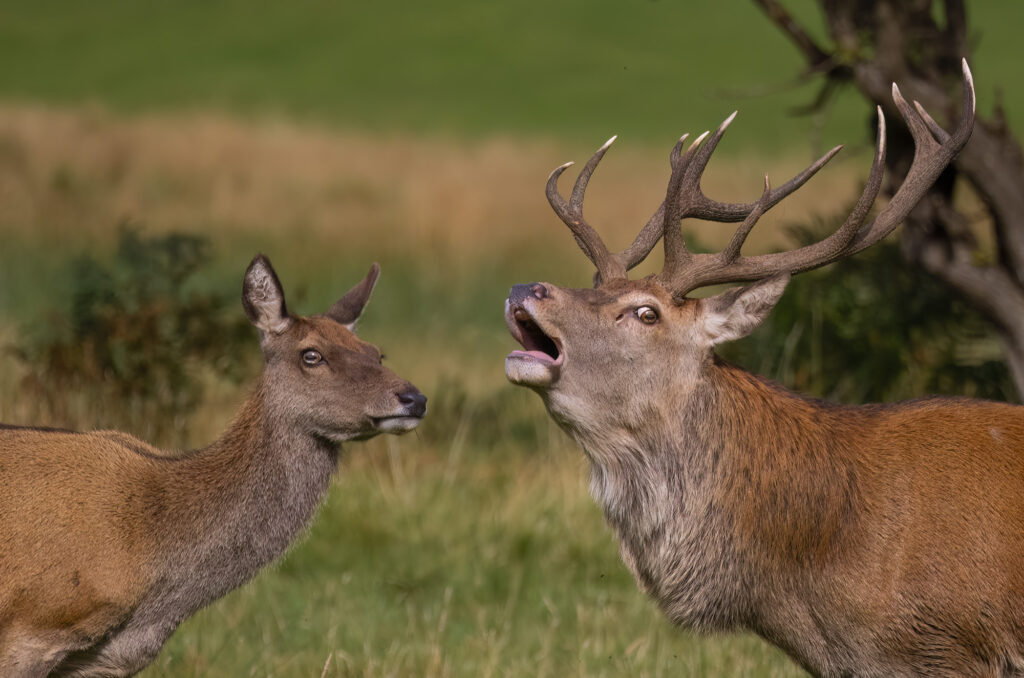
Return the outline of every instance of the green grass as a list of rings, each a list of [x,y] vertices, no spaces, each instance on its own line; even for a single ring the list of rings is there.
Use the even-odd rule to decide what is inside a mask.
[[[505,446],[482,460],[452,444],[426,450],[413,437],[348,448],[356,461],[344,470],[306,541],[293,550],[282,564],[184,624],[146,676],[338,676],[610,676],[803,676],[784,656],[752,637],[699,638],[673,629],[637,589],[622,564],[600,514],[586,494],[581,456],[556,438],[543,453]]]
[[[282,161],[272,148],[227,164],[174,165],[179,136],[83,115],[72,121],[78,136],[31,141],[22,127],[0,133],[0,310],[0,340],[7,347],[22,325],[66,304],[71,285],[66,266],[79,253],[109,250],[117,219],[211,235],[215,260],[196,283],[207,289],[238,290],[246,262],[259,249],[272,256],[295,311],[319,312],[380,259],[385,271],[359,332],[385,349],[392,366],[431,396],[431,414],[416,435],[350,446],[343,469],[308,537],[272,569],[183,624],[145,676],[798,676],[802,672],[768,645],[751,637],[698,637],[670,628],[620,563],[613,538],[586,490],[583,456],[555,429],[535,396],[505,383],[501,358],[512,345],[499,315],[509,284],[537,279],[584,285],[589,269],[541,200],[542,174],[564,159],[562,150],[543,147],[503,161],[531,168],[522,187],[512,174],[472,183],[481,168],[444,173],[489,151],[470,142],[497,135],[561,139],[591,149],[612,133],[665,150],[680,132],[704,130],[738,107],[744,111],[722,149],[776,150],[808,138],[811,121],[790,119],[786,109],[812,96],[808,89],[749,98],[734,92],[787,82],[800,66],[794,51],[754,7],[743,0],[671,2],[515,2],[363,3],[302,0],[286,3],[112,0],[104,3],[0,1],[0,100],[77,107],[97,103],[122,115],[210,110],[255,117],[281,115],[354,129],[457,139],[455,155],[443,159],[436,197],[415,192],[433,178],[434,147],[418,148],[412,171],[392,187],[386,143],[379,166],[357,165],[367,182],[306,193],[277,174],[260,184],[264,166]],[[974,66],[982,109],[991,107],[993,87],[1003,83],[1011,121],[1020,128],[1024,91],[1014,88],[1024,4],[989,1],[971,4],[979,47]],[[183,426],[192,445],[205,443],[226,423],[243,390],[212,378],[209,403]],[[18,363],[4,350],[0,355],[0,421],[25,412]],[[825,137],[860,141],[864,107],[848,99],[834,114]],[[636,200],[616,183],[597,177],[594,214]],[[295,216],[276,224],[239,207],[283,184],[268,212]],[[215,215],[212,186],[224,191],[225,177],[238,181],[237,205]],[[215,155],[239,153],[238,136],[274,137],[275,131],[257,126],[235,131]],[[128,407],[127,403],[85,402],[76,421],[51,423],[87,427],[98,408]],[[624,152],[602,178],[643,165]],[[511,202],[472,201],[476,193],[498,195],[510,192]],[[813,6],[802,0],[794,6],[813,23]],[[258,352],[255,337],[249,349],[254,377]],[[664,154],[659,150],[658,191],[663,184]],[[334,170],[329,158],[316,156],[325,174]],[[345,139],[326,154],[344,157]],[[60,124],[43,116],[43,128]]]
[[[348,446],[342,471],[308,536],[276,566],[182,625],[144,676],[256,676],[290,677],[325,676],[797,676],[801,673],[789,660],[760,640],[746,636],[698,637],[672,628],[639,590],[619,560],[617,546],[587,490],[584,456],[555,427],[534,394],[505,382],[502,357],[513,345],[500,314],[510,284],[541,278],[585,284],[591,269],[559,225],[499,212],[460,184],[484,150],[414,149],[419,170],[399,181],[363,166],[366,175],[390,190],[373,227],[355,219],[366,198],[351,195],[333,206],[329,225],[283,226],[271,220],[242,221],[248,200],[279,185],[276,176],[260,184],[266,164],[296,163],[272,152],[228,165],[222,172],[253,188],[222,221],[213,220],[205,192],[185,190],[156,202],[144,215],[167,229],[176,223],[213,239],[212,260],[192,284],[235,296],[248,258],[260,249],[272,256],[292,309],[300,313],[320,312],[364,274],[370,261],[380,260],[385,271],[359,326],[361,336],[385,348],[388,364],[430,396],[430,414],[416,434]],[[117,408],[132,411],[132,403],[97,400],[87,392],[51,394],[69,401],[67,421],[38,420],[21,380],[24,368],[7,350],[26,323],[47,323],[51,310],[66,310],[73,283],[67,265],[84,252],[105,261],[114,246],[119,195],[145,190],[150,175],[185,186],[217,183],[219,171],[197,164],[175,165],[175,136],[156,130],[75,117],[72,137],[34,136],[8,124],[18,113],[0,114],[0,142],[19,151],[0,156],[0,176],[29,193],[23,208],[0,211],[0,414],[0,421],[91,428]],[[226,425],[260,366],[256,333],[242,349],[247,376],[241,387],[211,372],[204,406],[157,443],[181,439],[191,446],[207,443]],[[438,162],[452,178],[438,182],[444,231],[433,232],[419,219],[434,197],[417,198],[415,188],[431,179],[436,167]],[[539,198],[532,170],[522,181],[503,184],[513,203]],[[28,128],[56,129],[53,119],[30,109]],[[275,130],[245,128],[254,146],[276,136]],[[266,203],[273,210],[295,198],[286,190]],[[111,178],[106,155],[119,159],[120,174]],[[129,137],[138,157],[115,150]],[[146,420],[127,428],[148,438]],[[505,160],[532,165],[537,159],[529,154]],[[67,190],[68,176],[88,190]],[[551,221],[540,197],[537,211]],[[334,200],[328,191],[312,200]],[[173,220],[158,216],[170,208]]]
[[[609,0],[486,2],[463,0],[423,3],[296,1],[292,2],[111,0],[100,5],[69,0],[5,2],[0,3],[0,98],[38,100],[59,104],[96,102],[125,111],[212,108],[257,115],[280,113],[365,129],[422,132],[459,137],[509,132],[572,139],[595,146],[615,132],[630,140],[667,144],[684,131],[698,132],[716,124],[735,108],[743,111],[724,153],[747,147],[770,149],[806,143],[814,126],[810,120],[791,118],[788,110],[813,98],[813,90],[784,88],[801,68],[798,54],[752,3],[742,0],[616,2]],[[1019,129],[1024,121],[1024,91],[1016,87],[1019,56],[1015,31],[1024,21],[1024,4],[986,0],[970,3],[972,32],[978,45],[974,63],[982,111],[991,109],[994,88],[1001,85],[1011,120]],[[828,115],[824,143],[861,141],[867,108],[849,96]],[[787,2],[812,30],[822,32],[817,11],[810,0]]]
[[[500,364],[510,341],[498,315],[510,275],[496,259],[481,263],[460,294],[450,295],[452,272],[413,261],[386,260],[394,274],[383,279],[361,323],[360,335],[387,348],[389,364],[430,395],[430,415],[415,434],[347,445],[341,470],[308,535],[283,558],[253,581],[185,622],[143,676],[150,678],[360,676],[542,677],[707,676],[796,677],[804,674],[780,652],[751,636],[700,637],[671,627],[638,588],[618,557],[617,545],[586,488],[587,470],[582,453],[551,423],[536,395],[505,383]],[[301,247],[274,247],[286,291],[306,290],[295,303],[297,312],[318,312],[362,273],[363,251],[330,265]],[[16,313],[28,319],[62,298],[60,262],[24,245],[0,254],[0,271],[10,266],[24,279],[17,289],[36,305],[19,305]],[[246,387],[215,381],[209,403],[186,434],[192,445],[201,445],[225,425]],[[6,355],[0,363],[0,420],[20,403],[16,364]],[[239,275],[227,257],[216,253],[204,287],[236,286]],[[91,402],[76,410],[79,420],[61,423],[88,428],[91,412],[127,405],[115,402]],[[256,337],[246,351],[251,381],[258,368]],[[437,359],[444,353],[456,353],[458,370]],[[20,319],[8,317],[11,333]]]

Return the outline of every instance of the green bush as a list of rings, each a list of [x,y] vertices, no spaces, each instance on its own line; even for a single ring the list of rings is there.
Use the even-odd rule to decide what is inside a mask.
[[[890,238],[859,254],[818,270],[797,276],[764,325],[747,340],[725,348],[724,357],[779,380],[797,391],[850,403],[904,399],[933,393],[1005,400],[1017,400],[1012,380],[1002,359],[1000,342],[991,324],[943,284],[903,259],[897,242]],[[836,224],[822,221],[808,226],[794,227],[791,231],[800,245],[816,241],[834,229]]]
[[[23,327],[13,351],[28,370],[23,385],[41,407],[40,416],[59,425],[98,427],[124,427],[150,437],[181,439],[185,421],[200,403],[206,373],[234,378],[240,373],[242,347],[251,341],[251,331],[233,295],[196,290],[191,283],[209,261],[208,242],[199,236],[176,234],[148,237],[127,226],[120,231],[116,251],[109,262],[86,254],[71,263],[72,290],[66,304]]]

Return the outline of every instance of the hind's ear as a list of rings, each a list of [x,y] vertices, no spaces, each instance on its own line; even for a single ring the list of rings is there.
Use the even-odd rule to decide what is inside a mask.
[[[772,276],[745,287],[734,288],[720,294],[700,300],[701,316],[705,332],[712,346],[744,337],[754,330],[766,317],[781,297],[791,277],[789,273],[783,272]]]
[[[374,288],[380,273],[380,268],[377,263],[373,263],[369,271],[363,280],[357,284],[335,303],[327,313],[327,316],[340,323],[350,330],[354,329],[355,324],[362,313]]]
[[[280,334],[292,323],[286,308],[283,289],[269,260],[260,253],[252,261],[246,271],[243,284],[242,301],[246,314],[252,323],[263,333]]]

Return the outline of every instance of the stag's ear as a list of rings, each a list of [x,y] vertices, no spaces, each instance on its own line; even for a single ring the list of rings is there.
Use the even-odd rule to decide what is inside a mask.
[[[269,260],[260,253],[252,261],[246,271],[243,284],[242,301],[246,314],[252,323],[263,333],[280,334],[292,323],[286,308],[283,289]]]
[[[380,273],[380,268],[377,263],[373,263],[365,278],[357,284],[335,303],[327,313],[329,317],[345,326],[348,330],[353,330],[374,288]]]
[[[715,296],[700,300],[703,328],[712,346],[744,337],[756,328],[766,317],[781,297],[791,277],[788,272],[782,272],[745,287],[734,288]]]

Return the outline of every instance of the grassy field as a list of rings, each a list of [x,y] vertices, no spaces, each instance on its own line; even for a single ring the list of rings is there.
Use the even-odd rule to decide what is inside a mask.
[[[637,591],[585,489],[580,454],[553,435],[543,450],[525,450],[511,443],[494,447],[482,460],[473,445],[448,444],[426,445],[412,437],[355,448],[307,541],[294,549],[281,565],[187,623],[175,637],[147,676],[548,676],[800,676],[779,652],[753,638],[700,639],[672,629]],[[485,425],[468,413],[466,427]]]
[[[765,171],[779,184],[810,161],[809,145],[845,141],[853,146],[807,188],[769,213],[748,242],[752,252],[784,243],[784,226],[836,208],[854,193],[871,160],[862,143],[863,106],[846,100],[823,120],[793,120],[786,109],[812,96],[807,89],[779,91],[800,65],[789,47],[752,5],[740,0],[667,3],[566,2],[385,4],[300,0],[290,3],[108,1],[103,8],[68,1],[0,2],[0,421],[90,428],[121,411],[131,431],[159,443],[206,444],[226,425],[259,370],[255,334],[245,349],[243,384],[224,377],[214,363],[201,374],[206,398],[194,414],[163,428],[132,414],[133,403],[96,400],[88,392],[54,394],[70,403],[62,420],[37,405],[25,386],[30,367],[10,349],[69,309],[80,256],[109,260],[124,224],[148,234],[189,233],[209,238],[213,257],[190,285],[236,297],[247,261],[260,250],[272,258],[296,312],[319,312],[380,260],[384,274],[359,329],[363,337],[385,348],[391,366],[430,396],[430,415],[416,434],[349,446],[338,479],[309,535],[276,566],[184,624],[145,676],[795,676],[803,674],[774,649],[750,637],[699,638],[668,626],[621,565],[612,536],[586,490],[587,469],[581,453],[551,423],[535,395],[505,383],[502,358],[513,346],[500,315],[510,285],[535,280],[586,286],[592,269],[543,199],[543,180],[558,163],[584,159],[613,132],[624,135],[591,183],[587,216],[616,250],[625,246],[663,198],[669,146],[681,131],[702,131],[736,108],[743,109],[703,183],[708,194],[727,201],[756,198]],[[1024,4],[972,2],[978,45],[975,67],[982,111],[991,106],[994,86],[1015,81],[1016,43],[1011,33],[1024,19]],[[699,242],[721,247],[732,233],[715,225],[696,225]],[[1024,91],[1005,90],[1011,122],[1021,120]],[[814,17],[810,0],[792,3],[801,16]],[[658,253],[639,273],[661,266]]]
[[[511,283],[538,279],[585,285],[591,269],[542,198],[540,184],[552,165],[583,152],[578,147],[501,139],[453,144],[404,138],[344,135],[281,123],[241,123],[217,116],[150,116],[128,119],[87,111],[10,107],[0,109],[0,306],[4,344],[12,345],[21,329],[68,307],[71,263],[82,253],[108,258],[120,222],[129,221],[151,234],[179,231],[209,235],[215,252],[195,285],[234,294],[247,261],[258,249],[271,255],[297,312],[318,312],[362,275],[370,260],[381,260],[385,272],[361,324],[361,334],[386,349],[391,365],[431,397],[431,414],[417,434],[350,446],[337,482],[309,536],[281,564],[183,625],[147,676],[522,676],[800,675],[788,660],[755,638],[698,638],[671,628],[635,586],[619,560],[614,542],[586,489],[587,470],[582,455],[551,423],[535,395],[505,383],[502,356],[514,346],[501,321],[502,301]],[[662,152],[623,148],[595,182],[592,219],[617,242],[626,241],[658,202],[665,171]],[[89,429],[120,404],[69,393],[71,420],[52,421],[24,396],[24,365],[7,352],[0,354],[0,421],[55,423]],[[246,389],[209,371],[205,405],[163,438],[201,446],[224,428]],[[746,197],[764,168],[779,176],[797,170],[798,159],[773,163],[755,157],[726,159],[708,176],[707,191],[730,198]],[[808,193],[769,218],[752,246],[765,248],[780,240],[779,225],[817,209],[816,194]],[[855,156],[819,179],[826,195],[850,191],[866,159]],[[249,382],[259,369],[255,336],[247,346]],[[728,237],[711,225],[700,237],[718,245]],[[128,428],[151,439],[152,423],[140,418]]]
[[[790,109],[813,99],[814,87],[793,87],[801,63],[794,49],[749,0],[625,3],[602,0],[492,2],[371,3],[298,0],[291,2],[107,0],[101,13],[92,4],[63,0],[44,2],[0,1],[0,97],[65,104],[97,103],[123,111],[224,110],[259,116],[283,114],[360,129],[422,133],[451,138],[484,137],[499,132],[571,139],[595,147],[614,132],[628,140],[670,145],[683,131],[698,132],[718,123],[735,108],[743,111],[722,151],[754,147],[775,150],[816,140],[816,127],[823,125],[821,144],[861,141],[868,109],[849,96],[818,120],[791,118]],[[974,54],[972,59],[982,111],[991,110],[994,88],[1001,87],[1010,120],[1019,128],[1024,121],[1024,94],[1017,87],[1017,29],[1024,21],[1024,4],[996,0],[969,2]],[[817,34],[823,32],[814,0],[784,2]]]

